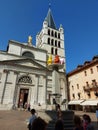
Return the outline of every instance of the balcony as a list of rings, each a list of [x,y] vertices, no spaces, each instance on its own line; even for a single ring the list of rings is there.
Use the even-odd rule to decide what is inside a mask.
[[[86,85],[87,86],[83,86],[84,91],[92,91],[90,90],[94,91],[98,90],[98,82],[94,82],[94,83]]]

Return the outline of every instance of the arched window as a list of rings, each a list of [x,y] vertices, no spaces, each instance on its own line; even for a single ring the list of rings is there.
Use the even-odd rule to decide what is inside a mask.
[[[60,48],[61,47],[60,42],[59,40],[58,42],[58,47]]]
[[[51,36],[54,36],[53,30],[52,29]]]
[[[22,76],[18,81],[18,83],[27,83],[32,84],[32,81],[30,77],[25,75],[26,76]]]
[[[21,55],[29,58],[34,58],[32,59],[36,58],[33,56],[35,55],[30,52],[25,52]]]
[[[55,32],[55,36],[57,39],[57,32]]]
[[[54,54],[54,48],[52,46],[51,50],[51,54]]]
[[[50,35],[50,29],[48,29],[48,35]]]
[[[51,45],[54,45],[54,40],[52,38],[51,43]]]
[[[55,45],[57,48],[57,40],[55,40]]]
[[[57,55],[57,47],[55,50],[55,55]]]
[[[48,38],[48,44],[50,44],[50,38]]]
[[[60,40],[60,33],[58,33],[58,37]]]

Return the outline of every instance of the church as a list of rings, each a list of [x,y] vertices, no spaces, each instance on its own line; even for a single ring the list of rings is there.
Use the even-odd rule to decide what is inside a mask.
[[[41,31],[36,35],[36,42],[34,46],[32,43],[32,37],[28,35],[28,40],[26,43],[22,43],[17,41],[11,40],[10,39],[8,43],[7,50],[5,51],[0,51],[0,110],[10,110],[14,108],[24,108],[25,103],[30,104],[30,108],[36,107],[34,108],[39,108],[43,109],[50,108],[51,110],[51,106],[56,103],[62,104],[66,102],[67,98],[67,93],[66,72],[66,61],[65,57],[64,40],[64,30],[61,24],[57,30],[57,28],[53,18],[51,9],[49,8],[48,12],[45,19],[44,19]]]

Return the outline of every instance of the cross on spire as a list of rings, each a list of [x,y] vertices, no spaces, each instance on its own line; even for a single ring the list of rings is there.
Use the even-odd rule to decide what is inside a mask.
[[[49,8],[51,8],[51,3],[49,1]]]

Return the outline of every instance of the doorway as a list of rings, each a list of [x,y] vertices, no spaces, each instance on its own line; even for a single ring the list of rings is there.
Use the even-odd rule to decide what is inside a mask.
[[[25,105],[28,101],[28,97],[29,89],[20,89],[19,97],[18,106],[20,108],[24,108]]]

